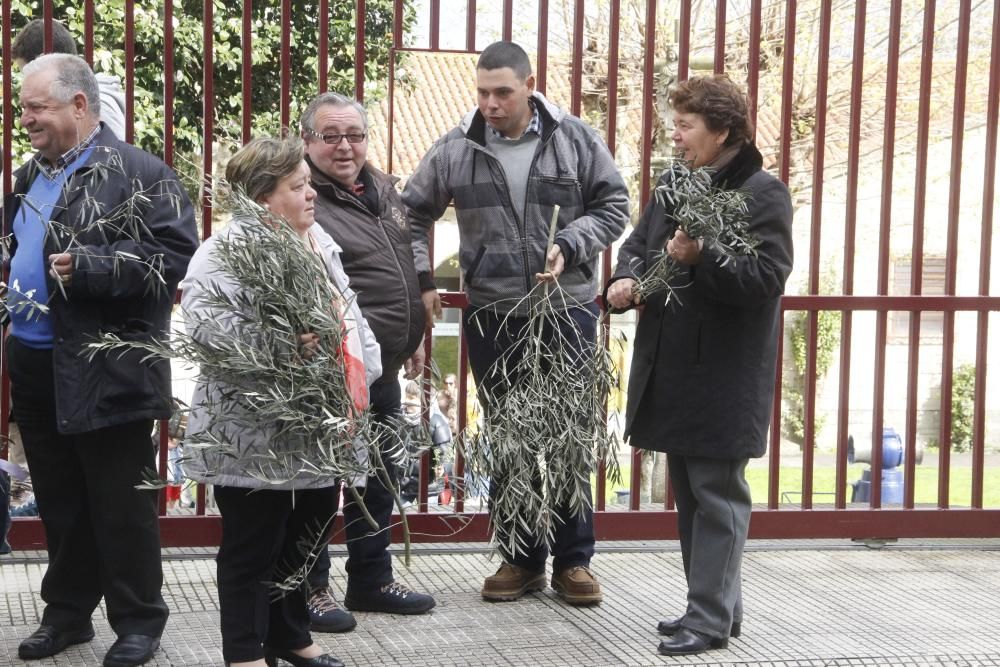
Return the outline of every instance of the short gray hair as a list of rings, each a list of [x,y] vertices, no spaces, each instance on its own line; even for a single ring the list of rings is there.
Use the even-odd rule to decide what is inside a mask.
[[[367,131],[368,127],[368,122],[367,113],[364,106],[355,100],[341,94],[333,92],[327,92],[317,96],[311,101],[302,115],[300,121],[300,129],[303,131],[314,131],[315,127],[313,125],[316,112],[323,106],[346,107],[350,107],[357,110],[363,122],[363,129]]]
[[[89,111],[94,118],[99,118],[101,109],[100,90],[95,76],[89,64],[79,56],[61,53],[51,53],[40,56],[23,67],[23,78],[51,69],[56,71],[56,75],[51,84],[49,93],[56,100],[66,103],[70,102],[77,93],[83,93],[87,101]]]

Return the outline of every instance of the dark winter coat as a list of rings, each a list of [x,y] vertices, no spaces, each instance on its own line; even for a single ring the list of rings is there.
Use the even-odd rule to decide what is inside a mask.
[[[382,350],[382,378],[394,381],[401,366],[413,354],[423,337],[426,321],[411,245],[411,239],[405,209],[392,179],[370,165],[365,165],[361,180],[369,182],[377,194],[377,216],[356,197],[348,193],[309,162],[312,172],[312,184],[318,194],[314,204],[316,221],[341,247],[341,261],[350,281],[350,287],[357,295],[357,301]]]
[[[170,365],[165,361],[142,362],[146,353],[139,350],[97,354],[89,360],[87,344],[110,332],[125,340],[141,342],[166,335],[176,289],[198,244],[192,205],[175,173],[159,159],[116,138],[111,129],[103,125],[89,159],[71,176],[56,206],[44,254],[68,252],[74,255],[74,270],[65,298],[53,278],[48,279],[49,304],[54,336],[53,358],[57,427],[62,434],[74,434],[143,419],[165,419],[171,415]],[[23,196],[39,173],[37,156],[15,172],[13,192],[4,200],[3,234],[11,239],[10,257],[18,251],[11,230]],[[148,270],[147,263],[157,266],[162,282]]]
[[[756,256],[738,256],[723,264],[720,250],[705,245],[699,261],[676,285],[689,284],[678,292],[683,305],[672,302],[665,306],[666,292],[649,297],[636,331],[634,352],[629,381],[626,432],[633,446],[672,454],[727,459],[755,458],[764,454],[774,392],[780,301],[793,259],[791,198],[785,185],[761,169],[762,157],[753,144],[748,144],[712,178],[717,185],[728,189],[741,188],[751,192],[749,231],[760,240]],[[655,200],[645,210],[639,224],[620,249],[613,280],[640,276],[677,229],[677,224]]]

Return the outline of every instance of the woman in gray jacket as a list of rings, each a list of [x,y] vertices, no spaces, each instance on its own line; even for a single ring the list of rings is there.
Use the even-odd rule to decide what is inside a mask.
[[[310,636],[307,606],[301,585],[276,587],[274,583],[308,568],[310,548],[336,510],[336,476],[310,464],[308,442],[254,408],[253,392],[215,375],[204,366],[192,399],[188,441],[197,445],[187,468],[190,478],[214,484],[214,493],[222,518],[222,537],[217,559],[223,652],[227,665],[276,665],[278,657],[296,666],[341,667],[343,663],[314,644]],[[367,386],[381,375],[379,348],[349,289],[336,244],[313,220],[314,195],[300,140],[258,138],[237,151],[227,166],[226,178],[232,190],[242,192],[264,209],[256,214],[238,215],[225,229],[208,239],[195,254],[184,282],[182,304],[190,337],[204,345],[221,344],[230,336],[257,342],[258,358],[278,368],[284,363],[307,365],[321,356],[324,345],[315,331],[296,331],[298,340],[274,345],[278,338],[254,327],[253,318],[226,304],[243,304],[248,311],[264,297],[259,288],[253,289],[233,277],[232,249],[261,230],[261,224],[287,224],[322,260],[335,297],[328,307],[337,309],[348,344],[330,356],[330,363],[355,364],[355,387],[346,387],[358,409],[367,401]],[[261,378],[251,370],[244,374],[250,387]],[[337,414],[332,417],[349,419],[352,414]],[[273,288],[283,289],[278,275]],[[343,373],[349,386],[352,373]]]

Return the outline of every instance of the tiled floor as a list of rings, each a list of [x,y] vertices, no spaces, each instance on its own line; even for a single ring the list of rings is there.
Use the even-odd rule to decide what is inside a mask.
[[[357,630],[344,635],[314,635],[317,640],[349,665],[569,665],[851,665],[1000,665],[1000,540],[896,544],[877,551],[842,541],[750,543],[743,567],[746,614],[741,638],[730,641],[729,648],[683,659],[658,656],[655,622],[683,612],[684,588],[682,564],[676,543],[603,543],[592,565],[604,585],[605,602],[597,608],[571,608],[560,601],[550,589],[512,603],[486,603],[477,594],[483,578],[497,567],[481,545],[416,547],[409,570],[397,562],[398,577],[415,588],[435,594],[439,604],[431,614],[411,618],[359,613]],[[172,613],[155,665],[222,665],[212,550],[167,551],[164,592]],[[17,643],[36,627],[40,608],[38,590],[45,563],[40,554],[22,553],[0,558],[0,665],[23,664],[16,657]],[[30,663],[34,665],[97,665],[114,638],[103,617],[95,618],[97,636],[92,643],[70,648],[55,659]],[[335,587],[343,593],[343,547],[334,549]]]

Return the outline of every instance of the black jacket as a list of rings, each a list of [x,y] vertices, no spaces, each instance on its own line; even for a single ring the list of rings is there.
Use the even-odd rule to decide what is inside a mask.
[[[341,188],[307,159],[312,171],[312,183],[318,194],[315,204],[315,220],[342,248],[341,260],[362,311],[382,349],[383,379],[395,381],[398,371],[420,344],[425,330],[426,318],[412,252],[406,210],[392,179],[370,165],[364,167],[362,181],[367,183],[366,199],[373,204],[378,214],[373,213],[361,200]]]
[[[677,285],[690,284],[678,292],[683,305],[672,303],[664,307],[665,292],[649,298],[638,325],[629,381],[626,432],[633,446],[681,455],[728,459],[756,457],[764,454],[774,391],[780,300],[793,260],[791,199],[785,185],[761,169],[761,155],[752,144],[747,144],[712,180],[726,189],[741,188],[751,191],[749,229],[760,241],[756,256],[739,256],[722,265],[719,250],[705,246],[700,260]],[[641,275],[676,229],[676,223],[655,200],[645,210],[637,227],[621,247],[613,280]]]
[[[71,176],[56,207],[44,253],[73,253],[75,267],[64,297],[53,279],[49,278],[50,312],[54,335],[53,357],[57,427],[64,434],[79,433],[137,420],[169,418],[172,409],[169,362],[142,363],[145,352],[138,350],[96,355],[89,360],[87,345],[105,333],[114,333],[126,340],[142,342],[166,335],[176,288],[198,243],[192,205],[174,172],[159,159],[117,139],[111,130],[103,125],[89,159]],[[13,192],[5,198],[3,226],[11,258],[18,252],[11,228],[23,195],[40,172],[34,158],[15,172]],[[156,266],[161,280],[150,272],[145,261]]]

